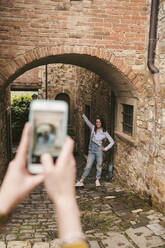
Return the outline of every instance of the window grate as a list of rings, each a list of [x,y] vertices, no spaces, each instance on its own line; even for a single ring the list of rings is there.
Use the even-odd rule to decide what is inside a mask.
[[[133,106],[131,105],[123,104],[123,113],[122,111],[123,117],[123,132],[127,134],[132,136],[133,130]]]

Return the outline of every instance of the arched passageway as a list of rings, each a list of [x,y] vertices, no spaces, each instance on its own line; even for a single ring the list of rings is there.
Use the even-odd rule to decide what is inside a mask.
[[[139,83],[140,79],[138,75],[134,73],[132,69],[123,61],[106,49],[98,49],[90,47],[90,48],[74,46],[60,46],[56,47],[42,47],[34,49],[24,54],[19,56],[14,59],[8,64],[0,69],[0,86],[3,88],[9,84],[19,76],[28,70],[44,64],[60,63],[76,65],[87,69],[101,76],[105,80],[109,82],[116,87],[112,90],[121,91],[127,88],[127,91],[130,90],[131,96],[137,96],[137,91],[142,91],[141,86]],[[118,83],[116,85],[116,79]]]
[[[85,54],[83,50],[75,52],[73,47],[68,49],[67,53],[61,49],[54,55],[54,51],[50,56],[52,50],[46,49],[39,49],[35,51],[31,51],[24,55],[24,59],[21,57],[17,58],[9,65],[4,70],[0,77],[6,80],[3,80],[2,89],[4,89],[14,80],[25,72],[38,66],[53,64],[60,64],[75,65],[87,69],[92,72],[98,75],[98,80],[95,85],[95,89],[99,88],[104,90],[103,92],[109,91],[113,92],[113,96],[115,96],[116,100],[116,108],[112,107],[112,102],[111,105],[111,112],[106,112],[103,105],[102,108],[104,113],[104,117],[107,118],[108,115],[113,115],[113,119],[110,126],[107,128],[111,129],[111,133],[113,136],[114,128],[116,133],[121,133],[121,126],[122,120],[118,120],[122,118],[122,110],[120,109],[122,104],[131,104],[134,108],[134,120],[135,122],[136,108],[136,102],[140,88],[138,82],[138,76],[126,65],[111,53],[104,52],[103,50],[100,50],[98,54],[92,49]],[[133,126],[133,133],[131,138],[134,139],[135,133],[135,129]],[[97,96],[97,100],[98,98],[103,96],[100,92]],[[89,110],[87,104],[84,102],[86,110]],[[106,82],[106,86],[102,84],[102,80]],[[113,98],[109,95],[109,101],[115,98]],[[113,123],[115,117],[117,123]],[[83,86],[83,82],[79,83]],[[93,111],[91,107],[90,112]],[[74,103],[71,104],[74,106]]]

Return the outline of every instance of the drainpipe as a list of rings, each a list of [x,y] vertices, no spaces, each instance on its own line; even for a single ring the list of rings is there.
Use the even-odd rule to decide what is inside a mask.
[[[48,66],[46,63],[45,68],[45,98],[47,101],[48,97]]]
[[[157,30],[157,26],[158,12],[159,0],[152,0],[151,6],[150,23],[149,37],[148,52],[148,60],[147,64],[149,69],[152,74],[158,73],[159,72],[158,68],[155,67],[154,62],[155,50],[156,44]]]
[[[155,98],[155,138],[157,135],[158,117],[158,79],[158,75],[159,71],[157,67],[155,67],[154,63],[155,51],[157,35],[157,30],[158,14],[159,0],[152,0],[151,5],[150,24],[149,36],[148,53],[148,59],[147,64],[150,71],[152,75],[153,84],[154,88]]]

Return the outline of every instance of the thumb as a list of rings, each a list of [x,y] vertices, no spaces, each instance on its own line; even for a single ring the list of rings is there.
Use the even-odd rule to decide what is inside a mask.
[[[45,153],[47,154],[43,154],[41,157],[41,163],[43,164],[44,170],[46,173],[52,172],[51,171],[54,166],[53,160],[51,156],[52,155]]]
[[[43,174],[39,174],[34,176],[32,175],[29,179],[30,183],[29,183],[32,187],[33,190],[35,188],[44,181],[44,177]]]

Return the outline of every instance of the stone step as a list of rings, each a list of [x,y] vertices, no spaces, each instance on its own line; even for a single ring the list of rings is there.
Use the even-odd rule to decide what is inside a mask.
[[[0,248],[60,248],[58,241],[59,240],[54,240],[50,242],[36,242],[33,244],[32,245],[30,241],[10,241],[6,244],[5,242],[1,241],[0,242]]]

